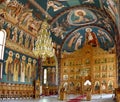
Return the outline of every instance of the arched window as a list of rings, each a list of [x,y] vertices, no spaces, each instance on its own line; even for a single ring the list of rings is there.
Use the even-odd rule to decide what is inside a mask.
[[[6,32],[3,28],[1,31],[0,29],[0,79],[2,79],[2,74],[3,64],[2,59],[3,61],[4,51],[6,38]]]
[[[0,60],[3,60],[4,52],[5,43],[6,39],[6,32],[3,28],[1,31],[0,29]]]
[[[44,69],[44,84],[48,83],[47,82],[47,69]]]

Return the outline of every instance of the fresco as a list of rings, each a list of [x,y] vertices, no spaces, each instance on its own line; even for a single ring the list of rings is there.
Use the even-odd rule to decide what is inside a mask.
[[[85,9],[75,9],[77,10],[72,10],[68,15],[67,19],[69,24],[71,25],[75,25],[76,26],[88,24],[93,23],[97,20],[96,16],[89,10]]]
[[[87,25],[88,24],[92,24],[96,22],[97,21],[97,17],[96,16],[92,11],[93,10],[85,9],[86,8],[82,9],[78,8],[79,9],[71,9],[71,10],[66,12],[56,19],[53,23],[50,30],[51,30],[51,33],[58,38],[60,38],[62,41],[66,36],[67,34],[71,32],[71,31],[75,29],[79,26]]]
[[[103,0],[104,8],[111,12],[112,15],[114,16],[118,15],[118,12],[117,7],[114,0]]]
[[[51,37],[52,37],[54,42],[57,44],[62,44],[65,38],[66,41],[66,37],[68,37],[74,30],[87,25],[90,24],[94,24],[102,29],[106,29],[107,33],[108,31],[110,35],[111,34],[112,37],[114,37],[116,33],[114,33],[114,23],[112,22],[111,21],[107,16],[99,12],[96,12],[96,10],[89,9],[83,8],[75,8],[77,9],[72,9],[68,11],[67,11],[54,20],[54,22],[52,22],[52,25],[50,29],[51,31]],[[68,46],[64,46],[66,47],[68,51],[75,51],[70,49],[73,49],[74,49],[75,46],[73,43],[74,46],[73,46],[70,48]],[[84,16],[75,17],[76,12],[81,12],[79,13],[83,15]],[[100,37],[97,37],[95,36],[97,40],[99,38],[98,44],[101,45],[102,41],[101,39],[100,41]],[[85,36],[82,35],[83,37],[81,41],[82,42],[84,42]],[[107,50],[110,46],[109,47],[105,47],[101,46],[103,48]],[[75,37],[79,36],[79,35],[78,33]],[[84,32],[81,33],[85,33],[85,29]],[[80,39],[81,38],[79,38],[78,43]],[[103,42],[104,43],[105,43],[104,39]],[[80,48],[80,47],[81,46],[77,47]],[[97,33],[100,31],[96,32]],[[76,33],[78,32],[73,32]],[[68,39],[71,37],[67,38]],[[76,47],[75,50],[76,49],[77,49]],[[103,19],[104,18],[106,19]]]
[[[111,18],[112,16],[115,21],[118,26],[118,21],[119,15],[116,2],[118,1],[112,0],[103,0],[102,3],[103,1],[103,6],[106,11],[108,11],[108,12],[111,16]]]
[[[18,46],[27,48],[28,49],[32,51],[34,46],[35,41],[35,37],[32,36],[23,30],[22,30],[18,27],[17,27],[10,23],[5,21],[4,19],[0,19],[0,22],[3,22],[1,23],[0,24],[1,27],[2,25],[2,28],[6,30],[7,34],[7,40],[11,41],[17,44]]]
[[[65,41],[63,45],[63,46],[62,50],[67,52],[71,52],[79,49],[84,45],[87,44],[92,46],[93,47],[98,47],[98,46],[104,49],[104,50],[108,50],[113,47],[114,47],[114,43],[112,38],[108,32],[103,29],[96,26],[86,26],[88,27],[83,27],[76,30],[71,33],[70,35]]]
[[[52,8],[54,12],[55,12],[63,8],[65,6],[63,5],[59,2],[55,1],[48,1],[47,4],[47,9],[48,11],[51,7]]]
[[[37,74],[37,59],[32,58],[26,55],[21,54],[21,53],[16,52],[7,48],[6,47],[5,52],[4,56],[5,60],[3,71],[3,77],[0,81],[7,82],[25,84],[33,84],[33,81],[38,77]]]
[[[69,8],[70,7],[81,5],[87,5],[96,6],[100,8],[101,6],[100,2],[98,1],[100,0],[83,0],[85,1],[81,0],[48,0],[46,1],[47,0],[43,1],[47,3],[44,5],[43,6],[43,2],[42,4],[40,0],[38,3],[53,17],[55,17],[55,15],[60,13],[60,12],[65,10]]]
[[[20,27],[24,30],[28,32],[34,36],[36,36],[37,33],[40,27],[39,25],[41,24],[41,20],[36,19],[33,14],[33,10],[27,8],[23,5],[20,3],[16,1],[5,1],[7,2],[2,2],[0,5],[0,16],[10,22],[14,25],[15,24]],[[16,33],[18,29],[15,29],[15,31]]]

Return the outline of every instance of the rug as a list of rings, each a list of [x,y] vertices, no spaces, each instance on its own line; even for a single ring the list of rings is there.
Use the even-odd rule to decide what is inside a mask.
[[[75,98],[71,99],[68,101],[66,102],[81,102],[79,101],[86,97],[86,95],[81,95]]]

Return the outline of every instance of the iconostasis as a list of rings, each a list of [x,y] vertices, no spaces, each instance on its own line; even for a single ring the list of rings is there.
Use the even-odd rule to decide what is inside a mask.
[[[87,91],[85,83],[88,79],[91,83],[90,88],[91,88],[93,93],[97,94],[107,92],[105,93],[110,93],[114,90],[113,89],[117,87],[117,77],[116,72],[117,68],[116,63],[116,56],[115,52],[108,52],[104,50],[99,47],[93,47],[90,45],[85,45],[84,47],[72,53],[68,53],[64,52],[62,53],[61,66],[60,83],[61,86],[67,88],[67,91],[69,94],[74,93],[72,94],[80,93],[84,93]],[[101,87],[101,85],[104,85],[104,91]]]

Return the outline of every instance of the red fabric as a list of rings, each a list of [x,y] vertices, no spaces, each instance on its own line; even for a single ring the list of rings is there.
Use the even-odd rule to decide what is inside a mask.
[[[80,100],[84,98],[86,95],[81,95],[75,98],[71,99],[68,101],[66,102],[80,102]]]
[[[86,33],[86,37],[88,41],[88,44],[91,44],[95,46],[98,46],[98,43],[97,38],[94,32],[90,32],[90,33],[93,38],[94,39],[89,40],[88,36],[89,38],[89,33]]]

